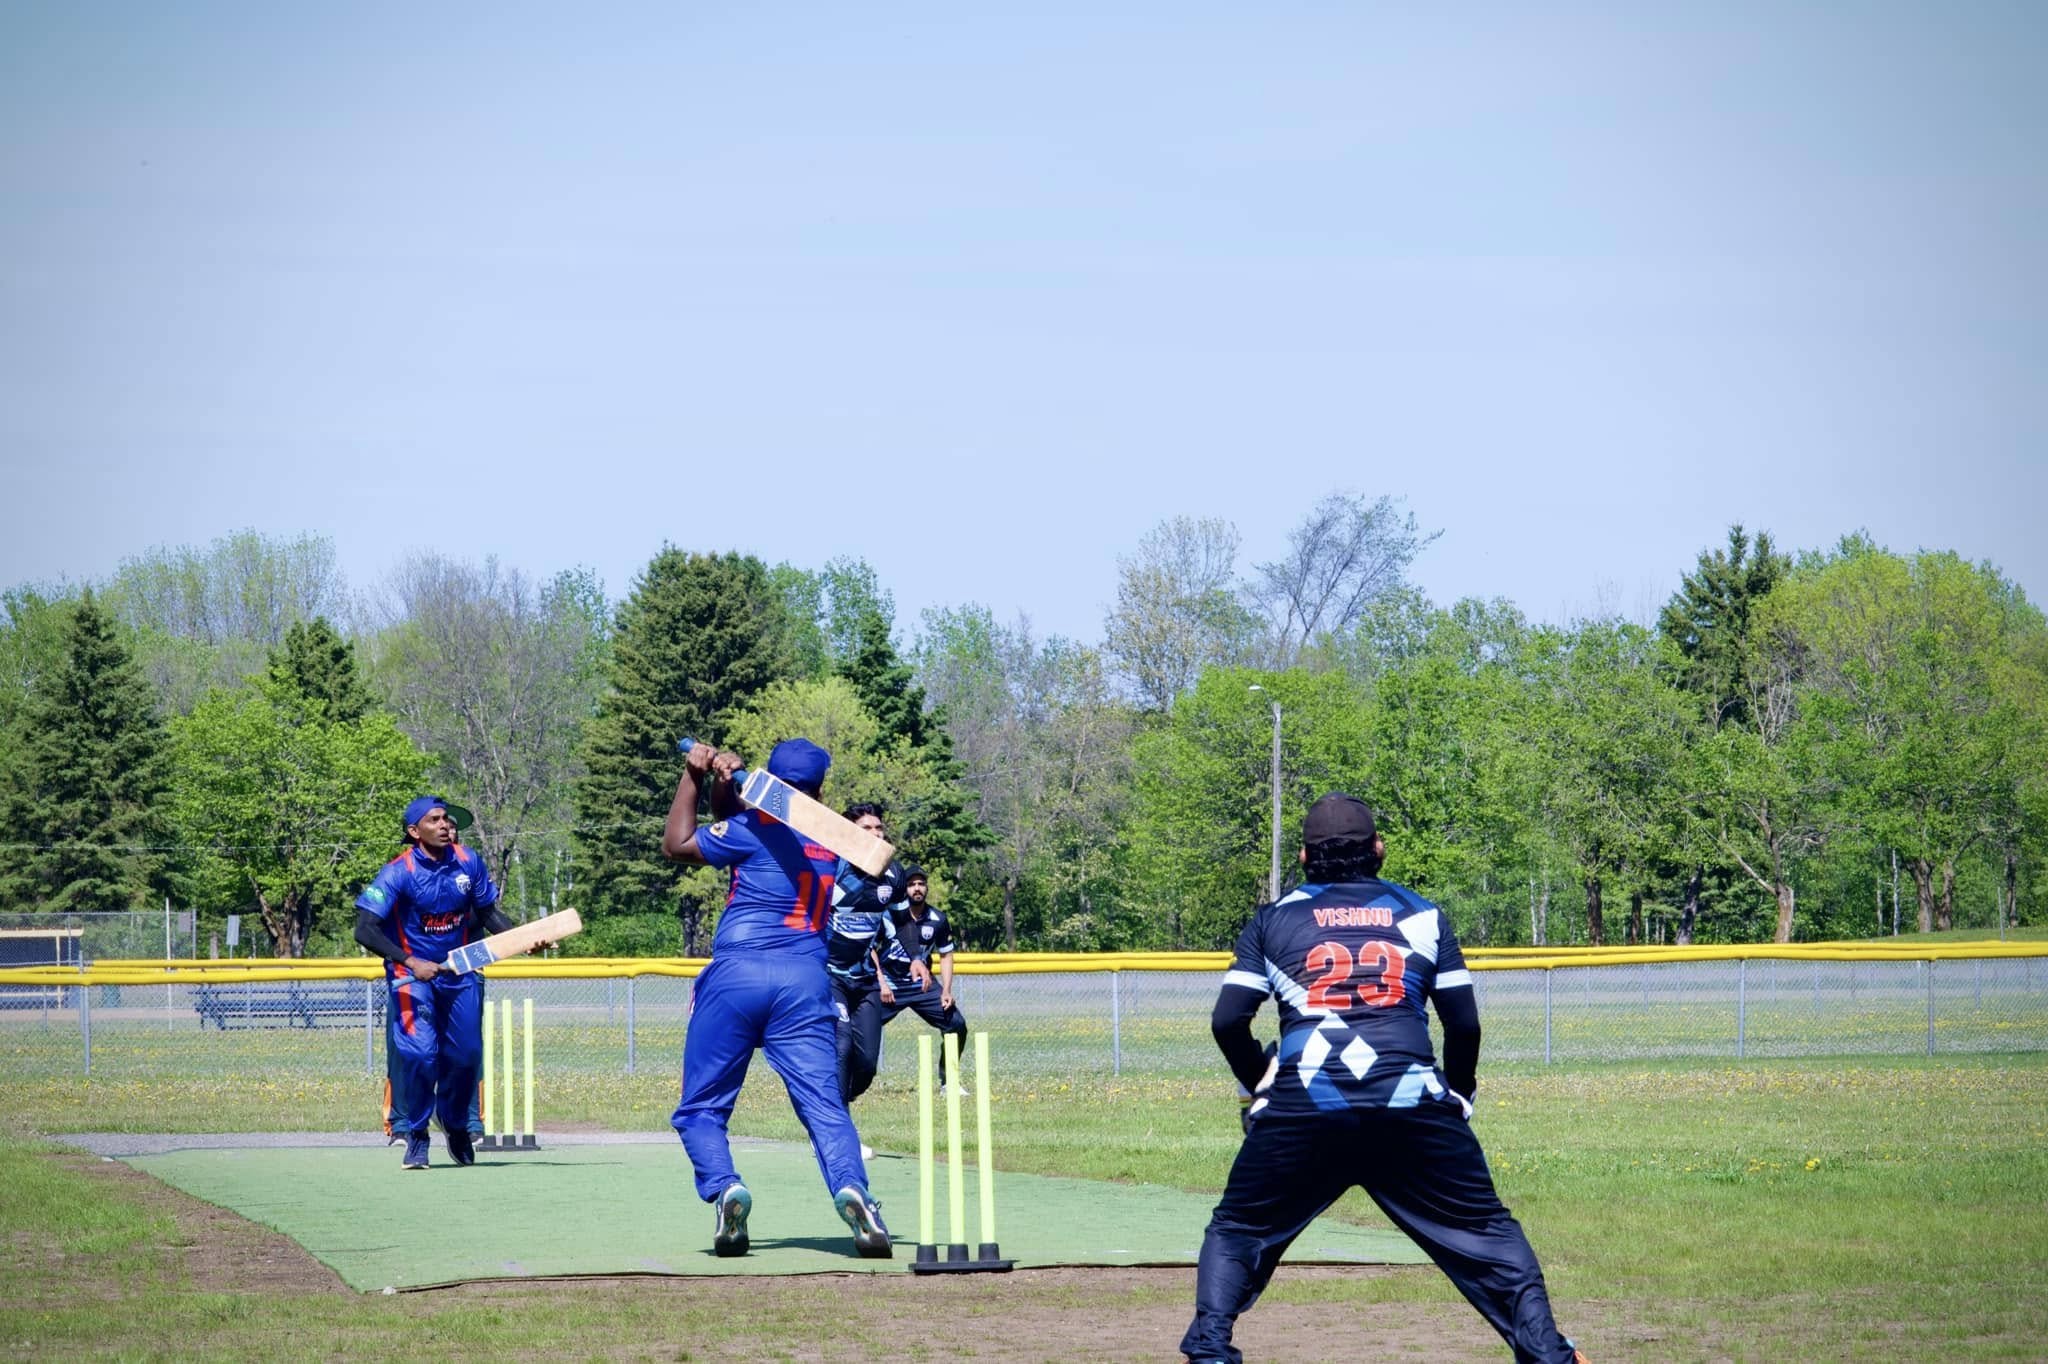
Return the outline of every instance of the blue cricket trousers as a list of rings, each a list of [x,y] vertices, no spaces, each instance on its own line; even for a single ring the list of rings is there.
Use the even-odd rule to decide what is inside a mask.
[[[1387,1216],[1429,1255],[1512,1348],[1518,1364],[1570,1364],[1574,1350],[1556,1328],[1539,1263],[1524,1233],[1497,1195],[1482,1151],[1454,1100],[1425,1099],[1414,1108],[1350,1109],[1306,1116],[1270,1114],[1253,1121],[1207,1229],[1198,1265],[1195,1317],[1179,1345],[1195,1361],[1242,1360],[1231,1339],[1235,1319],[1258,1299],[1287,1248],[1310,1222],[1353,1185],[1364,1189]]]
[[[797,952],[741,950],[717,955],[695,982],[683,1055],[681,1097],[671,1121],[692,1160],[698,1196],[710,1202],[738,1179],[728,1140],[728,1123],[756,1047],[783,1081],[796,1113],[808,1132],[829,1193],[850,1186],[868,1189],[856,1131],[841,1093],[836,1048],[836,1011],[823,956]]]
[[[389,995],[387,1017],[390,1047],[396,1054],[392,1109],[411,1131],[425,1132],[431,1117],[438,1117],[444,1131],[469,1131],[469,1114],[478,1089],[482,1052],[483,978],[478,974],[439,974],[427,982],[409,976],[395,978],[387,971]]]

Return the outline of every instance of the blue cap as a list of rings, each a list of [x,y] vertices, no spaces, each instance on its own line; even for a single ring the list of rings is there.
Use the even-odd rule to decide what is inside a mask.
[[[405,807],[401,822],[402,831],[410,828],[436,809],[445,809],[458,830],[468,827],[473,822],[470,812],[462,807],[453,805],[440,796],[421,796],[416,798]]]
[[[771,750],[767,766],[769,773],[797,788],[816,795],[831,764],[830,754],[808,739],[785,739]]]

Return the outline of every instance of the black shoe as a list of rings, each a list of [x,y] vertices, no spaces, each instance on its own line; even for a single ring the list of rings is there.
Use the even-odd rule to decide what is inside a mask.
[[[465,1130],[447,1132],[447,1145],[451,1157],[457,1166],[470,1166],[475,1164],[475,1152],[470,1134]]]

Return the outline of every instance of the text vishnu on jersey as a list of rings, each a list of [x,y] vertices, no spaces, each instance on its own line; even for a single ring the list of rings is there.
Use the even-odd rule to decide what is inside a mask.
[[[1319,927],[1391,927],[1393,923],[1393,909],[1386,907],[1337,906],[1333,907],[1319,907],[1313,910],[1314,917]]]

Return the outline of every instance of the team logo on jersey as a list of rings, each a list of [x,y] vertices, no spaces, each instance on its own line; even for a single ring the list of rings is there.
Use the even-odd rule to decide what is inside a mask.
[[[469,890],[471,885],[471,879],[467,873],[458,873],[454,883],[458,891],[466,894]]]
[[[924,925],[921,930],[921,935],[924,941],[930,941],[934,937],[935,929],[933,925]]]
[[[729,821],[721,820],[710,826],[710,832],[712,836],[722,838],[726,835]]]
[[[380,887],[373,884],[365,890],[365,897],[379,904],[384,904],[388,902],[387,893]]]
[[[894,888],[886,882],[876,885],[876,896],[878,900],[884,903],[890,900]]]

